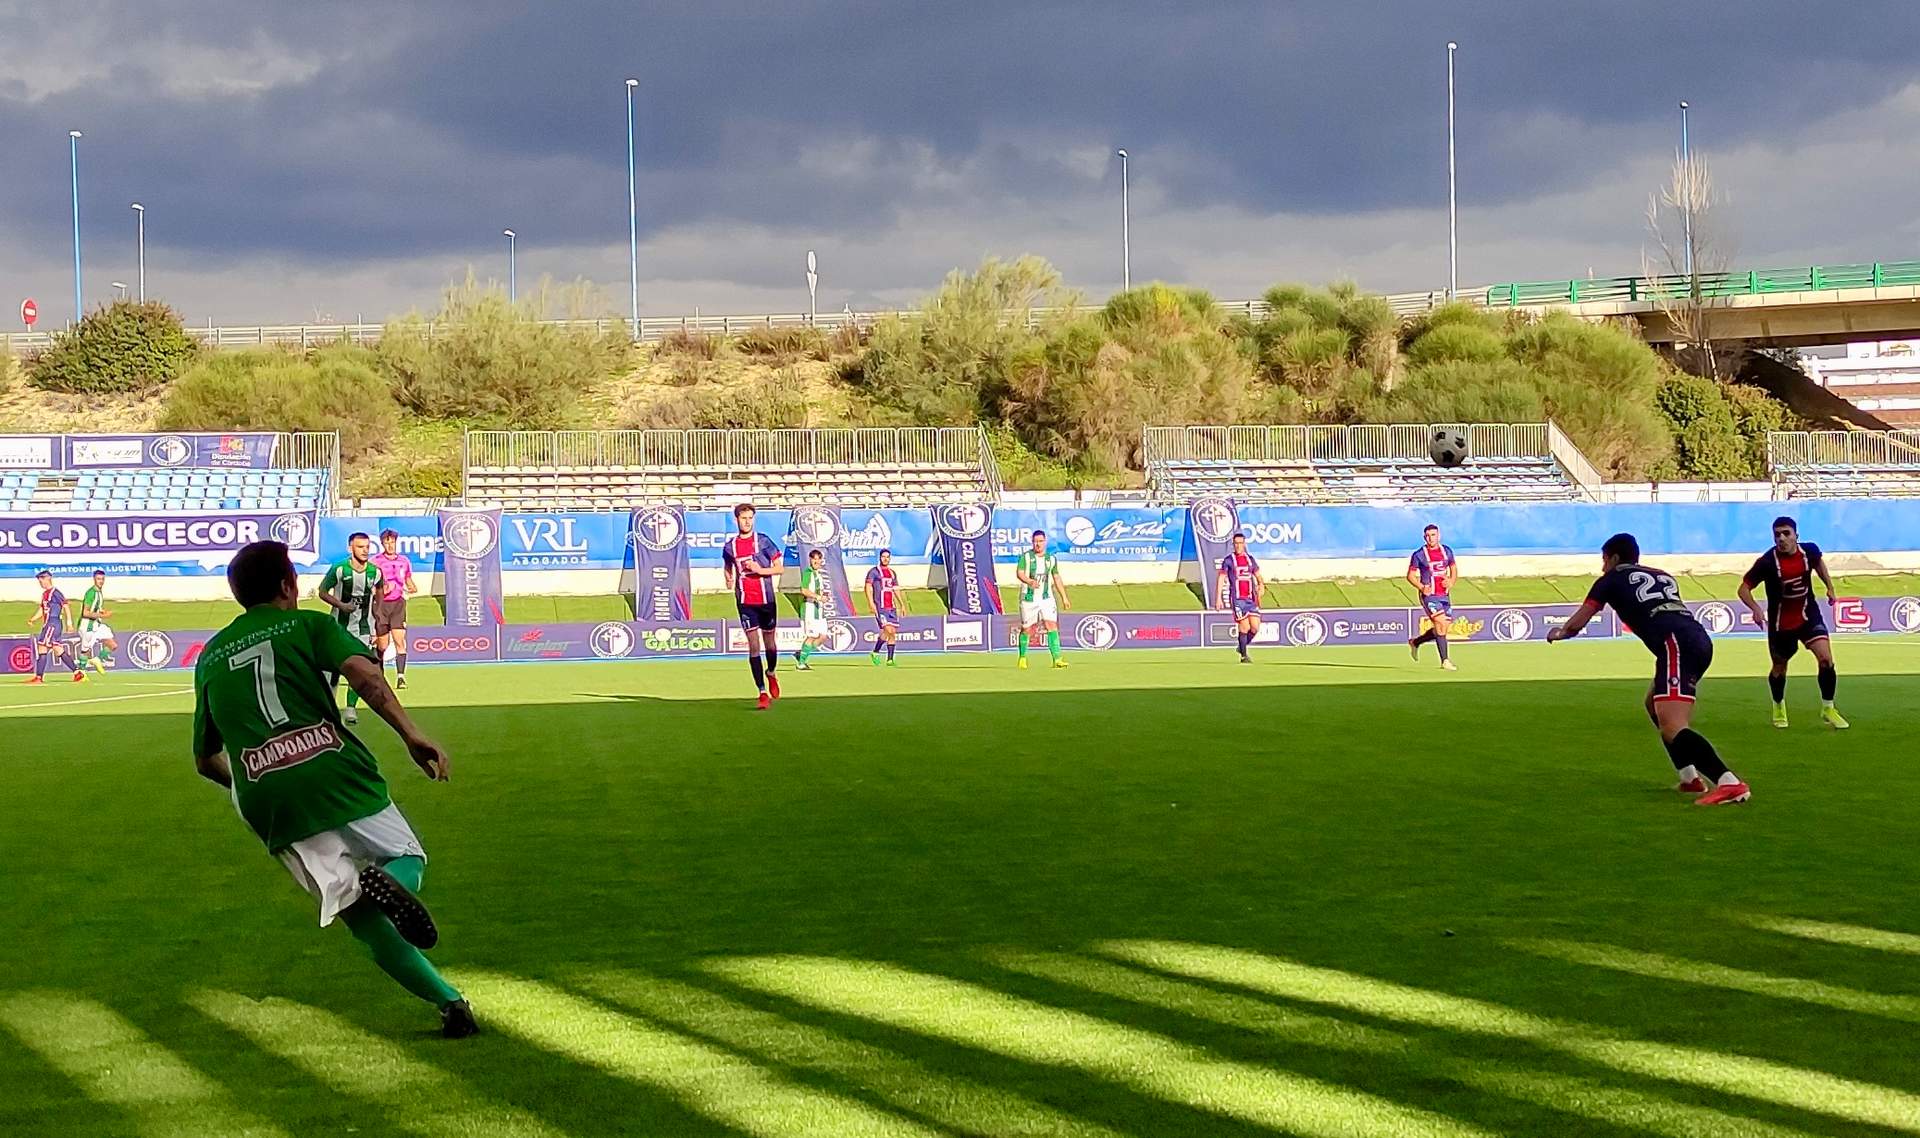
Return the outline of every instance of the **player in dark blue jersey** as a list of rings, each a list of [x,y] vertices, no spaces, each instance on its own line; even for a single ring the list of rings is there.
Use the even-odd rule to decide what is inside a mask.
[[[1639,564],[1640,549],[1634,535],[1623,533],[1612,535],[1602,546],[1603,570],[1580,607],[1563,626],[1548,631],[1549,644],[1575,636],[1605,607],[1612,607],[1623,623],[1642,640],[1656,658],[1655,677],[1644,704],[1680,777],[1678,791],[1701,794],[1694,804],[1704,806],[1746,802],[1751,797],[1750,787],[1728,769],[1709,742],[1689,726],[1699,681],[1711,665],[1713,650],[1711,638],[1680,599],[1677,583],[1669,573]]]
[[[1816,659],[1823,721],[1837,730],[1850,727],[1833,705],[1837,685],[1828,627],[1812,586],[1816,574],[1824,585],[1829,604],[1835,601],[1835,589],[1818,545],[1798,541],[1796,520],[1785,515],[1773,521],[1774,547],[1759,557],[1744,576],[1737,595],[1752,613],[1757,624],[1766,630],[1771,660],[1769,683],[1773,701],[1772,722],[1777,729],[1789,727],[1785,701],[1788,664],[1803,643]],[[1753,597],[1753,587],[1764,584],[1767,602],[1764,612]]]
[[[1448,634],[1451,622],[1452,588],[1458,577],[1457,559],[1450,547],[1442,543],[1438,526],[1429,524],[1423,531],[1423,544],[1410,555],[1406,580],[1418,590],[1428,628],[1418,636],[1408,640],[1413,659],[1419,660],[1419,646],[1430,641],[1436,643],[1441,669],[1450,671],[1457,670],[1449,655]]]
[[[1236,624],[1239,659],[1241,663],[1250,663],[1249,647],[1258,635],[1262,621],[1259,605],[1264,588],[1264,583],[1257,560],[1248,552],[1244,533],[1235,533],[1231,540],[1231,551],[1223,557],[1217,575],[1218,593],[1223,603],[1230,608]]]
[[[777,660],[777,591],[781,573],[782,550],[771,538],[754,530],[756,511],[752,505],[743,503],[734,508],[737,533],[728,538],[722,548],[723,571],[727,584],[735,593],[737,610],[745,638],[751,671],[758,690],[757,708],[767,711],[772,699],[779,698],[780,690],[775,671]]]
[[[52,659],[65,656],[72,669],[72,679],[76,682],[85,681],[86,677],[77,654],[66,644],[66,637],[71,630],[71,616],[65,596],[54,584],[51,572],[43,569],[36,574],[36,581],[42,591],[39,606],[28,622],[37,628],[33,644],[34,654],[34,673],[25,682],[29,684],[43,684],[46,668]]]

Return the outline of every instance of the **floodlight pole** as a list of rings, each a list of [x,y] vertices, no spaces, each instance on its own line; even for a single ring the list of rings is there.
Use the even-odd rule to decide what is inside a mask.
[[[1455,54],[1459,45],[1450,40],[1447,44],[1447,118],[1448,182],[1449,274],[1448,301],[1457,299],[1457,196],[1455,146]]]
[[[627,96],[626,110],[627,124],[627,147],[629,194],[630,284],[631,338],[637,342],[641,336],[637,296],[637,208],[635,162],[634,111],[634,93],[639,83],[638,78],[629,78],[625,81]]]
[[[1130,208],[1129,185],[1129,152],[1123,148],[1115,151],[1121,162],[1122,182],[1123,232],[1123,291],[1131,289],[1130,258]]]

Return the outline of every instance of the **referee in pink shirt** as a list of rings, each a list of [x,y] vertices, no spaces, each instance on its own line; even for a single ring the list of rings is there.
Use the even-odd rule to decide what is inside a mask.
[[[397,550],[398,531],[388,527],[380,533],[381,551],[371,559],[380,571],[384,590],[373,606],[375,646],[383,662],[389,643],[393,645],[397,673],[395,688],[405,688],[407,659],[406,618],[407,597],[418,592],[409,558]]]

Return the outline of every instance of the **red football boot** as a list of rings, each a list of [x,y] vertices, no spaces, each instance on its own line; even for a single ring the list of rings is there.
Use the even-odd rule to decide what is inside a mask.
[[[1695,801],[1695,806],[1715,806],[1725,804],[1737,804],[1747,802],[1751,796],[1750,787],[1743,781],[1729,784],[1719,785]]]

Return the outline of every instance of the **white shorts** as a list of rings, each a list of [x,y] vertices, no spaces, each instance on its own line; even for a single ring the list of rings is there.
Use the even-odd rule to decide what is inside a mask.
[[[1042,622],[1058,623],[1058,610],[1056,598],[1046,598],[1034,601],[1022,601],[1019,607],[1021,627],[1029,627]]]
[[[801,620],[801,636],[803,640],[827,636],[829,631],[826,619],[822,617],[808,617]]]
[[[92,630],[82,629],[78,631],[78,642],[80,651],[84,653],[91,652],[96,645],[102,642],[115,639],[112,629],[104,623],[98,623]]]
[[[416,835],[396,806],[391,804],[379,812],[293,843],[277,855],[298,883],[318,901],[320,926],[328,926],[338,914],[360,899],[359,872],[365,865],[378,864],[408,855],[425,859],[425,853]]]

